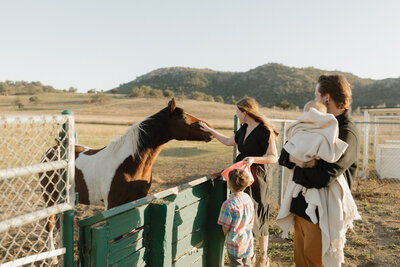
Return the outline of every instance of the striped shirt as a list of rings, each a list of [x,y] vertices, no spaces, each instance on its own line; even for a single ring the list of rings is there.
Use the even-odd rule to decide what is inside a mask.
[[[242,258],[253,257],[253,238],[252,229],[254,221],[254,205],[249,195],[243,192],[238,192],[236,193],[232,193],[230,196],[222,205],[217,223],[222,226],[228,229],[226,236],[226,246],[229,254],[235,257]]]

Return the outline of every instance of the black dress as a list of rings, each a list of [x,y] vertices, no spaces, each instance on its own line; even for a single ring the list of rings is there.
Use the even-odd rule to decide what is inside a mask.
[[[270,184],[270,168],[269,164],[264,165],[260,164],[252,164],[251,170],[255,180],[253,184],[244,191],[249,194],[252,199],[254,204],[255,216],[254,220],[253,233],[255,237],[268,236],[269,205],[268,201]],[[240,161],[249,156],[258,157],[265,155],[269,145],[270,131],[262,124],[260,124],[253,129],[251,133],[247,137],[245,141],[244,139],[248,124],[243,124],[239,130],[235,133],[235,141],[238,146],[239,154],[236,159],[236,162]]]

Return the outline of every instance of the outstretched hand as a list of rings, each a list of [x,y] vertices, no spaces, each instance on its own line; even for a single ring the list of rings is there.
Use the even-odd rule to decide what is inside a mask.
[[[203,122],[200,121],[199,123],[200,129],[206,132],[210,132],[211,128]]]

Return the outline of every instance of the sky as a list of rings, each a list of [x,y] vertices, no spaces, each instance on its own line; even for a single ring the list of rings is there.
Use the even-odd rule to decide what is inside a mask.
[[[0,81],[39,81],[46,85],[51,85],[57,89],[77,88],[80,93],[91,89],[109,90],[158,68],[179,66],[223,71],[244,72],[268,63],[278,63],[297,68],[312,67],[330,71],[338,70],[352,73],[363,78],[382,79],[400,77],[400,0],[333,0],[329,1],[313,0],[280,0],[276,1],[236,0],[174,0],[146,1],[124,0],[67,0],[0,0]]]

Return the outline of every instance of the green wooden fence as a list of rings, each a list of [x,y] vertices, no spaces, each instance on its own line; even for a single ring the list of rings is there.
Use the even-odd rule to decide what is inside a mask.
[[[216,266],[223,266],[224,258],[224,237],[220,226],[216,223],[221,205],[228,197],[226,183],[222,180],[217,180],[213,182],[207,176],[183,185],[161,192],[149,197],[137,200],[103,212],[79,221],[79,266],[152,266],[156,267],[169,266],[188,266],[192,267],[203,266],[211,267]]]

